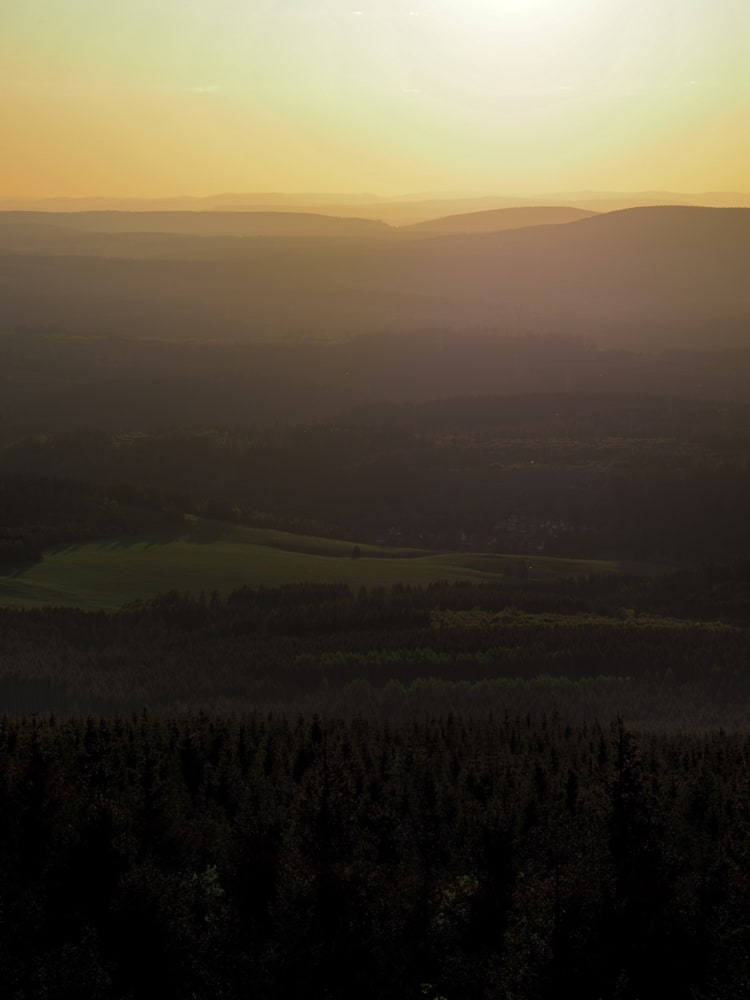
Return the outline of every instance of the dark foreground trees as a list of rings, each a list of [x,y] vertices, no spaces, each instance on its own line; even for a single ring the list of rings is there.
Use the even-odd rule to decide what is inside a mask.
[[[750,737],[725,735],[637,737],[624,726],[570,725],[559,717],[443,718],[392,724],[326,718],[250,717],[233,721],[200,715],[179,719],[3,720],[0,724],[0,977],[6,997],[376,997],[380,998],[713,997],[745,996],[748,984],[750,808],[747,779]]]

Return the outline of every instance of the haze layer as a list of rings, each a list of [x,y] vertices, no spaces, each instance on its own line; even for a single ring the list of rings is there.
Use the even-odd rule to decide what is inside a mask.
[[[9,0],[0,13],[1,119],[4,151],[0,196],[101,195],[149,196],[239,190],[377,192],[387,195],[419,190],[531,192],[588,189],[708,191],[745,189],[750,171],[750,62],[747,58],[750,6],[743,0],[502,0],[380,0],[359,5],[353,0],[135,0],[123,5],[95,0]]]

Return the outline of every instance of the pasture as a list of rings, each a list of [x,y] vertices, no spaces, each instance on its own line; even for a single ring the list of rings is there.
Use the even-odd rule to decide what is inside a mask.
[[[623,570],[647,571],[649,567],[628,565],[617,562],[463,552],[444,552],[380,547],[234,525],[191,517],[181,527],[106,540],[66,545],[47,551],[40,563],[0,566],[0,604],[27,607],[58,605],[93,610],[112,610],[135,600],[171,590],[225,594],[244,585],[274,587],[291,583],[345,583],[353,588],[387,586],[397,583],[423,585],[440,580],[478,580],[515,576],[523,564],[529,580]]]

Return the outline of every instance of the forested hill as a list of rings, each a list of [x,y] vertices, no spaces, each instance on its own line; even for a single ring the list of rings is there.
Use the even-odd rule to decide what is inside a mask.
[[[271,517],[278,523],[312,524],[312,532],[361,541],[441,549],[695,564],[698,560],[726,560],[750,549],[750,475],[746,459],[750,434],[748,406],[645,397],[559,394],[552,395],[450,400],[420,406],[360,409],[327,424],[123,432],[79,430],[20,437],[0,450],[0,477],[6,478],[8,503],[14,504],[14,480],[49,480],[47,507],[54,507],[55,480],[85,480],[114,500],[136,503],[167,496],[169,509],[248,523]],[[18,515],[6,514],[6,525],[19,525]]]
[[[339,419],[382,421],[402,420],[408,425],[416,415],[409,407],[428,403],[435,413],[455,411],[455,404],[435,400],[508,397],[511,410],[522,396],[568,398],[567,409],[586,397],[622,401],[637,423],[648,400],[685,420],[694,399],[706,401],[695,428],[699,432],[713,412],[729,414],[750,398],[750,350],[615,351],[602,349],[579,335],[508,335],[497,329],[435,329],[412,333],[402,331],[344,338],[313,336],[255,342],[222,339],[205,341],[139,337],[84,336],[62,328],[34,329],[23,326],[0,334],[0,371],[4,374],[0,410],[0,445],[30,434],[94,427],[116,432],[202,426],[238,427]]]
[[[0,307],[8,325],[61,326],[87,333],[253,338],[315,330],[331,334],[491,324],[511,332],[574,332],[617,346],[736,346],[746,343],[750,301],[744,266],[750,254],[750,209],[655,207],[609,213],[565,224],[477,234],[401,239],[324,240],[318,237],[224,240],[193,241],[188,254],[166,244],[154,257],[153,237],[143,233],[142,246],[129,237],[127,251],[110,249],[110,256],[68,255],[58,251],[18,252],[7,238],[0,259]],[[352,220],[337,220],[336,227],[356,227]],[[380,232],[375,222],[356,223]]]

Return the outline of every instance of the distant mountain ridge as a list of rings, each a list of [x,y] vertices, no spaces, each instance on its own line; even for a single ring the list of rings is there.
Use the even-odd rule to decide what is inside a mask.
[[[178,258],[212,256],[223,251],[216,238],[344,238],[348,239],[425,238],[437,235],[493,232],[529,226],[561,224],[593,215],[580,209],[555,206],[495,209],[441,218],[409,226],[394,227],[378,221],[353,217],[335,217],[318,213],[258,211],[154,212],[95,211],[47,213],[43,212],[0,212],[0,252],[71,254],[101,256],[174,256]],[[212,238],[215,246],[210,249],[195,242]]]
[[[320,213],[300,212],[255,211],[251,212],[219,211],[202,212],[190,211],[113,211],[97,210],[69,212],[0,212],[0,225],[53,227],[83,232],[110,233],[167,233],[184,235],[237,236],[329,236],[376,235],[388,231],[389,227],[384,223],[375,220],[352,217],[338,217]]]
[[[511,333],[530,331],[584,335],[599,343],[658,347],[747,345],[750,340],[750,282],[746,279],[750,253],[750,209],[669,207],[627,209],[560,224],[482,232],[399,237],[383,226],[386,238],[204,238],[172,234],[154,255],[155,234],[129,233],[126,255],[119,235],[108,253],[67,255],[11,251],[0,253],[0,326],[54,326],[91,333],[147,334],[168,337],[262,338],[304,332],[337,336],[387,330],[492,328]]]
[[[562,206],[525,206],[494,209],[458,214],[430,220],[404,227],[405,230],[422,234],[436,234],[493,232],[539,225],[558,225],[589,217],[595,213],[581,209]]]
[[[202,197],[132,198],[0,198],[0,211],[40,211],[52,213],[82,211],[185,211],[196,212],[219,211],[262,211],[301,212],[376,220],[397,226],[404,226],[452,215],[506,208],[567,206],[595,212],[606,212],[632,207],[676,204],[712,207],[750,207],[750,192],[709,192],[687,193],[663,191],[629,192],[579,191],[517,195],[497,195],[413,194],[397,197],[385,197],[370,193],[286,193],[280,192],[226,193]]]

